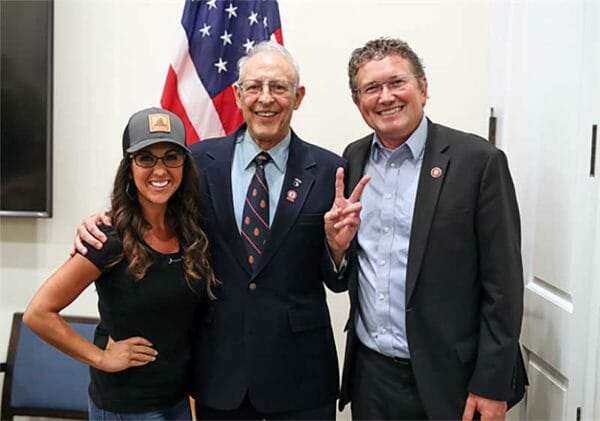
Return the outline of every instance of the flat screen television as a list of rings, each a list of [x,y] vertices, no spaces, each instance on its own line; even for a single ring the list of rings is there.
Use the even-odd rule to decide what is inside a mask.
[[[0,164],[0,216],[52,217],[52,97],[53,43],[53,0],[0,0]]]

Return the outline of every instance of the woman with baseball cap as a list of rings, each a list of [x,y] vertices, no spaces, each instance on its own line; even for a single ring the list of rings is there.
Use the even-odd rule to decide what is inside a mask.
[[[182,122],[174,113],[158,108],[149,108],[136,113],[130,118],[123,135],[123,157],[116,174],[109,212],[113,225],[100,227],[108,239],[101,251],[89,246],[87,255],[76,254],[43,284],[33,298],[24,316],[24,321],[33,331],[65,353],[91,366],[90,401],[90,419],[191,419],[187,392],[191,351],[191,331],[196,310],[214,297],[211,288],[217,284],[207,256],[208,240],[199,225],[200,206],[198,174],[185,146],[185,130]],[[82,293],[91,283],[95,283],[101,320],[92,343],[77,334],[58,314]]]

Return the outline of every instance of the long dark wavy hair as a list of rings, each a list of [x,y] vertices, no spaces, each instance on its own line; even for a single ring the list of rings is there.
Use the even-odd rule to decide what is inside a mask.
[[[168,201],[166,214],[167,222],[179,240],[185,277],[188,284],[193,291],[197,292],[196,286],[205,283],[206,293],[210,299],[216,299],[212,289],[218,283],[209,261],[208,240],[200,225],[200,200],[198,171],[190,157],[186,154],[181,185]],[[152,251],[144,240],[144,235],[151,227],[144,217],[139,203],[131,168],[132,160],[127,154],[121,161],[118,168],[111,197],[111,208],[110,213],[113,225],[123,244],[123,254],[112,263],[116,264],[124,258],[128,260],[128,270],[138,282],[142,279],[153,262]]]

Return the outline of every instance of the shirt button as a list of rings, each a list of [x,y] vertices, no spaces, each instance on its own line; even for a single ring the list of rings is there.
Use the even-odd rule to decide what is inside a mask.
[[[383,226],[383,231],[384,233],[388,233],[390,230],[391,229],[387,226],[385,226],[384,228]]]
[[[257,285],[253,282],[249,284],[249,289],[252,291],[256,289],[257,287]]]
[[[384,198],[387,199],[391,199],[392,195],[389,193],[388,193],[384,195]]]
[[[379,263],[380,266],[384,266],[386,263],[386,261],[384,260],[380,260]]]
[[[392,162],[390,165],[390,167],[395,168],[396,167],[396,163]]]
[[[386,329],[384,328],[382,328],[381,331],[382,333],[386,333]]]
[[[385,295],[384,294],[380,294],[379,297],[379,298],[382,302],[385,298]]]

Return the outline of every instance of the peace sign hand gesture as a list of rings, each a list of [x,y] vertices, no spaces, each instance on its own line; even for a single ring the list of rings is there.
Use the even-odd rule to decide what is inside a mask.
[[[344,168],[337,168],[335,186],[335,197],[331,209],[324,216],[326,239],[335,264],[339,267],[345,253],[358,230],[360,223],[360,213],[362,206],[359,201],[363,191],[370,179],[370,176],[363,176],[354,189],[349,198],[344,198]]]

